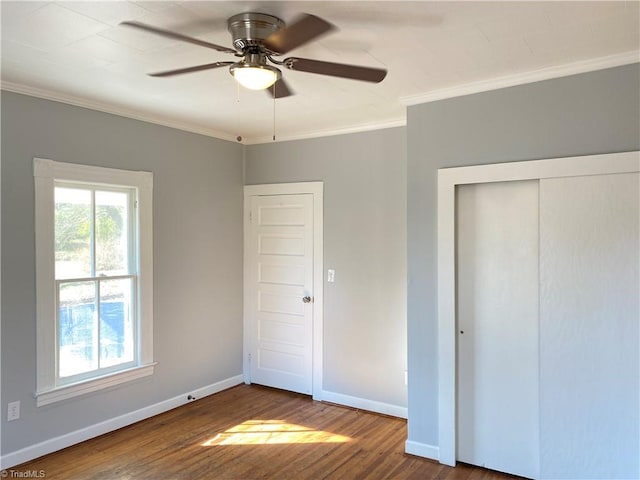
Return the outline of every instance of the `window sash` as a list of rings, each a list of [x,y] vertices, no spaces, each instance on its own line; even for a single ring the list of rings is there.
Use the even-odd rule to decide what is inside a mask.
[[[56,308],[55,312],[56,320],[55,338],[56,352],[56,385],[61,386],[72,384],[88,379],[95,378],[134,367],[139,364],[139,339],[138,290],[138,275],[116,275],[114,276],[85,277],[55,280],[56,288]],[[98,367],[88,371],[64,377],[60,375],[61,366],[60,339],[60,304],[59,293],[62,285],[82,282],[94,282],[97,286],[95,295],[97,320],[97,341],[94,340],[98,347],[97,359]],[[101,313],[101,297],[99,284],[104,281],[123,280],[132,280],[131,291],[131,305],[129,309],[132,324],[132,341],[133,353],[132,360],[105,367],[100,367],[101,357],[101,348],[100,333],[102,325]]]
[[[105,192],[122,193],[127,195],[127,261],[126,266],[127,270],[127,274],[138,274],[140,263],[138,258],[140,245],[139,224],[140,223],[138,206],[139,200],[139,189],[128,186],[115,186],[99,184],[92,182],[72,182],[65,180],[54,179],[54,193],[56,188],[87,190],[91,192],[91,222],[90,251],[91,255],[90,262],[90,273],[95,276],[97,269],[97,261],[96,252],[97,248],[96,229],[96,192]],[[63,279],[56,276],[56,280]]]
[[[137,274],[137,239],[138,221],[135,205],[137,201],[137,189],[129,187],[109,187],[89,182],[71,182],[54,179],[54,194],[58,188],[69,190],[87,191],[90,195],[89,214],[89,276],[72,278],[55,278],[56,288],[55,315],[56,324],[55,339],[56,360],[55,365],[55,385],[60,386],[70,384],[126,369],[138,364],[139,359],[138,344],[139,316],[137,308],[139,291],[136,286]],[[93,314],[95,317],[90,351],[93,358],[87,359],[91,363],[96,362],[97,367],[76,374],[66,375],[61,374],[63,367],[62,363],[64,358],[60,338],[60,292],[62,284],[79,283],[82,282],[93,283],[95,287],[94,298],[95,305]],[[127,279],[132,279],[131,300],[133,304],[129,309],[130,320],[132,324],[133,333],[132,346],[132,360],[101,368],[102,351],[101,334],[102,327],[100,285],[105,280]],[[126,235],[127,251],[126,268],[129,273],[125,275],[114,275],[102,274],[97,277],[98,265],[97,251],[98,247],[98,236],[97,232],[98,216],[97,193],[103,192],[121,193],[126,195]],[[54,239],[57,232],[54,227]],[[56,270],[56,277],[61,273]]]

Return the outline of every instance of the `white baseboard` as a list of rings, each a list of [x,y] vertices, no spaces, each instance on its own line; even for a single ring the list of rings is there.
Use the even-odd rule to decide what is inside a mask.
[[[406,419],[407,417],[407,408],[399,406],[371,400],[323,390],[321,400],[337,404],[374,412]]]
[[[81,429],[45,441],[4,455],[0,459],[0,469],[6,469],[84,441],[132,424],[191,402],[187,398],[188,394],[198,399],[213,394],[234,386],[241,384],[244,380],[242,375],[237,375],[215,383],[174,397],[169,399]]]
[[[405,452],[409,454],[415,455],[434,460],[439,461],[439,447],[409,440],[405,441]]]

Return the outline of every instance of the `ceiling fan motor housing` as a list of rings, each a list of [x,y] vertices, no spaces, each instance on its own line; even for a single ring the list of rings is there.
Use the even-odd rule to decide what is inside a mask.
[[[232,16],[228,20],[228,29],[232,36],[234,47],[238,50],[243,52],[254,47],[261,47],[269,53],[277,53],[268,51],[263,44],[263,40],[273,33],[285,27],[285,22],[277,17],[267,14],[251,12],[246,12]]]

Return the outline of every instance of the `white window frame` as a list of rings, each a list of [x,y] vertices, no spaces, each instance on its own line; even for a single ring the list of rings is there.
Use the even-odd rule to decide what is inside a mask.
[[[131,171],[66,163],[34,157],[35,207],[37,342],[37,389],[35,395],[38,407],[135,380],[153,374],[155,363],[153,359],[153,283],[152,198],[153,176],[152,172]],[[137,191],[138,243],[138,304],[137,347],[138,353],[135,366],[111,373],[93,377],[68,384],[61,385],[56,382],[56,304],[54,219],[55,211],[54,192],[55,182],[74,182],[98,185],[132,188]]]

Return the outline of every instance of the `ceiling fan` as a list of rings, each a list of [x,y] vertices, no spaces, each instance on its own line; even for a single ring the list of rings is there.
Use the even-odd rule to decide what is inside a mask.
[[[383,69],[322,61],[295,57],[289,57],[280,61],[273,57],[284,54],[334,29],[332,24],[316,16],[309,14],[303,14],[288,26],[280,18],[262,13],[248,12],[235,15],[227,20],[228,29],[232,36],[234,49],[218,45],[178,33],[135,21],[125,21],[120,24],[130,27],[234,55],[241,60],[234,62],[229,61],[219,62],[148,74],[155,77],[165,77],[229,66],[229,71],[238,83],[249,89],[258,90],[266,89],[275,98],[281,98],[293,95],[292,91],[282,77],[281,70],[273,65],[281,66],[290,70],[305,72],[377,83],[385,78],[387,71]]]

